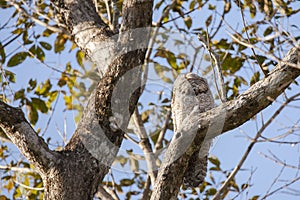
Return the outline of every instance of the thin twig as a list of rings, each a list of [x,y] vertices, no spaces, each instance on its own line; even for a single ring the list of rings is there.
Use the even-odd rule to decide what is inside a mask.
[[[42,188],[39,188],[28,186],[17,181],[18,180],[13,180],[14,182],[24,188],[31,190],[43,191],[44,190],[43,186]]]
[[[58,92],[58,95],[56,99],[53,107],[52,112],[51,112],[47,122],[44,130],[42,134],[40,135],[43,137],[48,129],[49,126],[55,111],[60,95],[60,92]]]
[[[288,63],[288,62],[281,60],[272,54],[269,53],[269,52],[262,50],[262,49],[255,46],[251,44],[244,42],[241,41],[233,35],[229,33],[229,34],[234,41],[240,44],[245,46],[246,47],[255,49],[259,51],[265,55],[265,56],[270,58],[271,59],[275,60],[276,62],[286,64],[291,67],[293,67],[299,69],[300,69],[300,68],[299,64]]]
[[[282,161],[273,154],[270,154],[274,157],[271,157],[261,152],[258,152],[259,154],[268,159],[274,162],[275,163],[283,166],[286,167],[299,170],[300,169],[299,166],[290,165],[285,162]]]
[[[103,186],[99,185],[98,188],[98,190],[96,194],[94,195],[97,197],[101,199],[102,200],[117,200],[120,198],[116,198],[118,199],[114,198],[115,195],[114,194],[109,188],[104,188]]]
[[[264,136],[262,136],[260,137],[264,139],[262,140],[258,140],[258,142],[269,142],[281,144],[294,145],[299,144],[300,142],[300,141],[279,141],[275,140],[278,139],[283,138],[291,134],[292,133],[288,131],[288,132],[277,136],[273,138],[268,138]]]
[[[97,0],[94,0],[94,2],[95,8],[97,13],[99,13],[98,5],[97,4]]]
[[[67,26],[66,25],[59,22],[60,21],[55,18],[51,18],[45,14],[41,13],[38,9],[40,9],[40,7],[33,7],[37,9],[34,9],[28,5],[26,1],[22,0],[21,1],[23,4],[24,5],[27,7],[30,12],[35,13],[47,20],[50,21],[54,21],[58,26],[63,28],[66,29],[67,29]],[[43,9],[42,12],[44,12]],[[30,15],[33,16],[33,14]]]
[[[144,68],[144,72],[141,87],[141,92],[142,94],[145,88],[148,76],[148,64],[150,56],[152,52],[152,49],[155,43],[155,39],[159,30],[159,29],[162,25],[162,22],[164,18],[168,15],[171,9],[176,3],[178,1],[174,0],[173,0],[170,5],[168,5],[166,9],[164,11],[156,24],[156,26],[152,35],[149,42],[146,53],[145,52],[144,65],[143,63]]]
[[[172,18],[172,19],[162,23],[162,25],[163,25],[176,20],[183,17],[184,16],[189,14],[199,9],[199,8],[203,8],[201,7],[205,6],[205,4],[209,2],[208,0],[207,1],[196,7],[191,10],[187,11],[189,12],[183,13],[183,15],[180,15],[176,17]]]
[[[265,195],[265,196],[261,198],[262,200],[265,199],[270,196],[283,189],[286,188],[292,184],[300,180],[300,176],[292,180],[288,183],[281,186],[274,190],[270,193]]]
[[[111,193],[113,197],[114,196],[116,199],[120,199],[119,198],[116,191],[116,183],[113,175],[111,169],[110,169],[109,173],[110,171],[110,175],[112,179],[112,183],[113,189],[111,190],[107,189],[106,191],[112,192]]]
[[[136,140],[127,133],[125,133],[124,136],[125,138],[138,145],[139,143],[140,142]]]
[[[118,33],[119,31],[119,20],[118,22],[120,14],[117,4],[119,2],[116,0],[112,0],[111,5],[112,5],[113,13],[112,24],[112,28],[113,32]]]
[[[156,177],[156,173],[155,156],[154,156],[152,147],[150,142],[140,115],[138,111],[138,110],[137,106],[133,114],[133,119],[135,123],[137,129],[137,133],[140,139],[139,145],[143,151],[145,156],[146,164],[147,162],[148,171],[148,175],[149,175],[151,179],[151,183],[154,184],[155,182]]]
[[[213,67],[214,79],[216,84],[217,90],[221,100],[223,103],[227,101],[226,92],[224,81],[223,77],[222,70],[218,55],[213,52],[210,48],[205,42],[205,39],[199,34],[198,33],[198,38],[201,43],[204,47],[208,51],[211,58],[212,59],[214,60],[216,68],[219,84],[216,83],[217,78],[215,74],[215,70],[213,66],[212,69]],[[219,87],[218,85],[220,85],[220,89]],[[209,42],[208,39],[207,42]]]
[[[15,40],[20,36],[21,36],[22,33],[21,33],[17,35],[10,40],[6,43],[1,46],[2,50],[3,49],[8,45]]]
[[[112,19],[110,9],[110,7],[108,1],[110,0],[104,0],[106,8],[107,16],[108,16],[108,20],[110,24],[112,23]]]
[[[258,138],[260,137],[262,133],[273,121],[281,112],[286,106],[289,103],[294,99],[300,95],[300,93],[297,93],[285,101],[276,111],[270,118],[258,131],[255,136],[252,140],[237,166],[234,169],[226,180],[223,184],[221,188],[219,189],[215,195],[212,200],[217,200],[221,199],[221,196],[226,189],[230,184],[230,183],[238,172],[245,161],[249,155],[254,146],[257,142]]]
[[[151,195],[150,191],[151,192],[150,188],[151,184],[151,180],[150,176],[147,176],[146,183],[145,181],[144,189],[141,200],[149,200],[150,198],[150,193]]]
[[[163,146],[163,141],[165,134],[167,130],[167,129],[171,116],[172,113],[171,110],[169,110],[166,115],[165,123],[163,125],[159,134],[157,141],[155,145],[154,152],[156,152],[156,151],[161,149]]]
[[[268,76],[268,70],[265,70],[262,65],[259,61],[259,60],[255,51],[254,48],[250,48],[259,66],[263,73],[264,73],[265,77]],[[251,44],[250,38],[248,32],[248,31],[246,27],[247,26],[246,23],[244,13],[242,9],[242,8],[240,9],[242,18],[243,24],[247,38],[249,44]],[[239,3],[240,5],[240,0]]]
[[[12,93],[10,94],[14,96],[14,92],[9,83],[11,83],[9,82],[11,81],[7,80],[6,75],[6,69],[5,71],[1,63],[0,64],[0,68],[2,77],[5,81],[6,82],[9,84],[7,84],[9,91]],[[4,95],[6,96],[4,91],[5,89],[5,87],[3,83],[2,85],[3,95]],[[4,96],[3,97],[4,99]]]
[[[281,170],[280,171],[273,181],[272,182],[269,188],[266,193],[267,194],[268,194],[273,186],[277,183],[285,168],[285,166],[282,166]]]
[[[190,72],[192,72],[194,68],[196,60],[198,56],[198,54],[201,48],[199,47],[195,47],[195,52],[193,56],[193,59],[191,63],[191,67],[189,71]],[[202,57],[204,56],[201,56],[199,64],[200,67],[201,65],[201,64],[204,58]]]
[[[65,71],[63,71],[49,65],[43,61],[42,61],[36,57],[37,56],[32,53],[32,52],[19,42],[19,43],[24,49],[25,51],[37,61],[41,64],[54,71],[65,74],[66,75],[80,77],[81,77],[84,75],[80,72],[78,70],[76,74],[71,74]]]
[[[19,12],[23,13],[29,18],[36,23],[47,28],[48,29],[54,32],[56,32],[60,33],[65,32],[62,29],[51,26],[44,22],[34,17],[30,14],[23,8],[17,4],[17,3],[13,1],[5,0],[7,2],[12,4]]]
[[[18,171],[16,172],[23,173],[33,173],[38,174],[38,172],[33,169],[20,167],[13,167],[0,165],[0,169],[3,170]]]
[[[228,12],[225,11],[226,7],[224,4],[223,14],[222,12],[221,20],[220,20],[218,25],[214,33],[209,36],[210,39],[212,39],[217,33],[221,27],[224,21],[225,17],[225,16]],[[226,1],[223,2],[228,3]]]

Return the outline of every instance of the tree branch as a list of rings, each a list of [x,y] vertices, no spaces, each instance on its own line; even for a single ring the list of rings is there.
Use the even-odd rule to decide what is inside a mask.
[[[293,48],[289,51],[284,59],[269,73],[267,77],[259,81],[253,85],[246,91],[235,99],[226,103],[221,105],[215,109],[208,111],[208,115],[211,120],[213,115],[217,114],[217,110],[222,107],[226,112],[226,117],[222,131],[222,133],[233,129],[238,127],[247,121],[256,114],[271,104],[279,95],[283,93],[286,88],[300,75],[300,50],[299,46]],[[202,120],[198,120],[198,122],[202,122]]]
[[[21,152],[30,162],[34,164],[34,165],[41,174],[43,176],[48,169],[54,164],[57,158],[55,152],[51,151],[48,146],[41,137],[40,138],[30,125],[25,118],[23,113],[21,109],[12,107],[1,101],[0,102],[0,126],[4,131],[11,141],[18,147]]]
[[[94,63],[99,67],[103,65],[103,60],[99,59],[97,52],[103,45],[103,41],[109,40],[109,39],[113,34],[109,27],[101,18],[96,11],[96,9],[93,0],[84,0],[86,1],[76,0],[65,1],[57,0],[52,0],[52,2],[56,7],[59,15],[61,15],[62,23],[65,24],[77,45],[91,60]],[[104,74],[105,69],[99,73]]]
[[[123,15],[122,20],[120,31],[122,32],[131,30],[132,29],[140,28],[145,27],[150,27],[152,22],[152,14],[153,0],[127,0],[123,1],[123,7],[122,11]]]
[[[175,138],[171,143],[167,151],[162,165],[159,171],[153,193],[151,197],[152,200],[163,199],[176,199],[180,187],[182,183],[183,174],[188,164],[188,160],[192,154],[201,148],[201,144],[195,142],[202,141],[205,139],[210,139],[232,129],[238,127],[247,121],[256,114],[272,103],[272,100],[277,98],[300,74],[300,69],[291,66],[299,65],[300,59],[300,48],[293,47],[288,53],[285,59],[281,62],[270,72],[268,77],[266,77],[252,86],[245,92],[235,99],[224,103],[217,107],[203,113],[192,112],[190,116],[183,120],[181,130],[177,131],[184,137]],[[174,157],[174,150],[179,149],[188,149],[184,152],[176,152],[176,157]],[[186,142],[192,138],[192,142]],[[187,148],[183,147],[187,145],[191,145]]]
[[[152,185],[154,185],[156,177],[156,162],[152,147],[148,136],[142,120],[138,110],[138,108],[137,106],[133,114],[133,118],[137,129],[137,135],[139,136],[140,140],[139,145],[142,150],[144,153],[147,166],[148,170],[148,175],[150,176]]]
[[[15,171],[19,173],[33,173],[37,174],[38,172],[35,170],[30,168],[20,167],[16,167],[6,166],[0,165],[0,170],[6,170]]]
[[[64,29],[61,29],[54,26],[52,26],[44,22],[36,17],[35,17],[27,12],[24,8],[20,6],[17,2],[13,1],[6,0],[6,2],[7,2],[14,6],[20,13],[24,13],[25,16],[29,18],[36,23],[47,28],[48,29],[54,32],[63,33],[64,31]],[[64,28],[66,27],[61,27]],[[39,12],[38,14],[40,14]]]
[[[286,106],[289,103],[293,100],[300,95],[300,93],[297,93],[297,94],[293,96],[288,99],[281,105],[279,109],[276,110],[276,111],[270,118],[257,132],[255,136],[252,140],[247,149],[243,155],[240,161],[236,166],[224,183],[223,182],[222,186],[214,196],[212,200],[219,200],[223,194],[224,192],[228,187],[230,183],[234,178],[235,176],[239,171],[246,160],[248,156],[253,148],[253,147],[257,142],[259,138],[263,132],[274,120],[281,112]]]
[[[113,37],[113,32],[101,19],[98,15],[91,0],[79,1],[81,0],[72,0],[63,2],[55,0],[59,13],[63,16],[64,22],[69,29],[76,43],[97,66],[102,77],[97,87],[90,97],[80,122],[75,133],[63,151],[64,155],[74,158],[75,165],[88,170],[84,176],[91,181],[90,186],[92,192],[96,192],[97,186],[106,174],[112,163],[124,136],[124,130],[126,130],[130,117],[133,112],[141,92],[137,89],[141,86],[141,68],[137,67],[142,65],[144,60],[147,43],[147,36],[150,32],[146,31],[141,34],[131,29],[142,27],[148,27],[151,25],[152,13],[152,1],[142,2],[138,0],[125,0],[123,7],[123,30],[127,32]],[[139,19],[133,22],[133,18]],[[137,6],[137,9],[131,6]],[[85,180],[84,184],[89,182]]]

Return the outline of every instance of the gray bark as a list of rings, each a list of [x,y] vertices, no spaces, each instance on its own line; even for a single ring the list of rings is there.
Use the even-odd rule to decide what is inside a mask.
[[[136,48],[140,43],[147,47],[147,33],[133,40],[134,34],[130,34],[135,28],[150,27],[152,20],[152,7],[153,1],[125,0],[123,7],[123,18],[121,26],[124,33],[117,39],[112,38],[113,32],[99,17],[91,0],[82,0],[54,1],[58,13],[76,43],[97,66],[102,77],[96,89],[91,96],[82,118],[72,138],[63,150],[59,152],[51,151],[43,140],[34,131],[26,120],[21,110],[9,106],[1,101],[0,125],[8,136],[24,155],[38,170],[44,181],[44,199],[54,200],[59,199],[92,199],[101,181],[106,174],[123,139],[124,130],[133,111],[140,95],[140,82],[141,68],[134,68],[143,64],[146,48]],[[127,104],[127,108],[120,109],[118,117],[126,119],[121,123],[116,124],[110,119],[114,119],[111,101],[115,90],[125,89],[122,87],[116,88],[118,84],[130,88],[138,89],[136,91],[126,90],[122,92],[123,96],[114,96],[120,100],[114,104],[116,109]],[[124,76],[129,70],[134,70],[128,75]],[[109,56],[109,62],[104,61]],[[94,149],[92,145],[98,145]]]
[[[202,142],[207,139],[210,139],[221,134],[238,127],[247,121],[256,114],[271,104],[300,74],[300,69],[299,65],[300,61],[300,49],[295,47],[289,51],[285,59],[280,63],[269,73],[267,77],[253,85],[246,91],[234,100],[229,101],[203,113],[195,112],[191,112],[190,116],[185,119],[182,123],[181,130],[178,130],[182,136],[188,136],[194,132],[193,141],[187,143],[192,145],[190,145],[184,153],[179,146],[186,143],[186,139],[191,139],[187,137],[179,137],[178,140],[173,140],[168,148],[161,168],[158,174],[151,198],[153,200],[176,199],[183,180],[183,171],[187,168],[189,159],[193,153],[199,151]],[[289,66],[290,64],[298,66],[298,68]],[[179,155],[178,157],[174,158],[174,155]]]
[[[19,148],[22,153],[38,170],[44,181],[45,192],[44,199],[73,199],[92,199],[98,185],[107,172],[116,152],[110,145],[117,148],[121,144],[124,132],[120,128],[116,128],[111,119],[115,118],[111,102],[118,83],[135,89],[140,85],[139,70],[129,74],[127,78],[120,78],[136,66],[140,65],[144,62],[145,49],[130,51],[125,49],[125,54],[118,52],[119,45],[128,47],[128,42],[132,34],[128,34],[132,29],[151,26],[153,0],[125,0],[123,4],[123,19],[120,30],[121,34],[117,42],[111,39],[113,33],[97,14],[91,0],[70,0],[66,1],[52,0],[57,9],[78,47],[82,49],[91,60],[97,64],[102,77],[96,90],[91,96],[80,123],[68,145],[61,152],[51,151],[43,140],[35,132],[26,120],[21,110],[10,106],[0,101],[0,126],[12,142]],[[255,84],[247,91],[236,99],[223,104],[218,107],[199,115],[191,115],[185,126],[179,131],[187,133],[193,130],[198,132],[194,141],[203,141],[206,131],[212,137],[237,127],[245,122],[257,113],[273,102],[269,99],[274,99],[283,92],[286,87],[300,74],[300,70],[290,67],[286,64],[281,64],[271,71],[268,77]],[[190,148],[181,157],[170,164],[161,168],[152,195],[152,199],[175,199],[182,182],[183,173],[182,169],[186,168],[187,162],[192,153],[197,151],[198,144],[193,142]],[[131,98],[120,96],[116,107],[121,109],[120,115],[130,116],[137,102],[140,91],[133,92]],[[87,148],[86,143],[106,147],[110,150],[101,155],[97,159],[98,151],[94,152]],[[299,50],[293,49],[286,61],[296,64],[299,64]],[[103,57],[97,48],[104,44],[110,46],[110,51]],[[220,113],[225,113],[224,126],[217,124]],[[145,38],[137,38],[129,47],[135,47]],[[116,125],[121,128],[126,127],[128,119]],[[176,150],[171,144],[166,156]],[[106,63],[107,56],[111,58],[111,62]],[[122,112],[122,105],[129,105]],[[89,137],[96,137],[96,144]],[[104,160],[104,155],[108,155],[109,160]],[[132,90],[124,93],[129,95]]]

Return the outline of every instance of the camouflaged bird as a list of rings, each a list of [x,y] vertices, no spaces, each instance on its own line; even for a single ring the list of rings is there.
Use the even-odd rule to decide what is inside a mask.
[[[214,107],[214,100],[211,92],[208,86],[206,79],[202,78],[197,75],[192,73],[189,73],[184,75],[179,75],[178,79],[183,79],[175,82],[173,91],[172,106],[174,129],[174,131],[176,134],[183,122],[193,112],[201,113],[211,109]],[[203,140],[200,150],[196,152],[190,157],[188,166],[184,174],[183,183],[184,187],[196,187],[200,185],[204,180],[207,172],[207,162],[208,154],[211,143],[211,139],[209,140]]]

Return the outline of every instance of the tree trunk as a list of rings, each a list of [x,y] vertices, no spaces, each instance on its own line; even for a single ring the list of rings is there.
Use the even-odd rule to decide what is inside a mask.
[[[96,89],[92,94],[86,107],[81,120],[72,138],[65,148],[59,152],[50,150],[42,138],[38,136],[26,120],[21,110],[10,106],[0,100],[0,126],[12,142],[19,148],[21,152],[36,168],[43,178],[45,191],[44,196],[45,200],[92,199],[98,186],[110,167],[121,143],[123,138],[124,130],[139,98],[140,92],[139,88],[141,80],[141,68],[136,66],[143,65],[146,49],[137,47],[141,44],[147,47],[147,34],[139,36],[133,34],[133,29],[151,26],[153,0],[125,0],[123,4],[121,31],[117,41],[111,40],[114,32],[104,23],[96,12],[92,0],[52,0],[75,42],[98,67],[102,77]],[[226,103],[216,108],[199,115],[191,116],[181,131],[188,132],[194,129],[198,131],[196,138],[201,139],[211,126],[217,125],[216,120],[221,112],[226,113],[224,126],[212,131],[210,138],[237,127],[248,120],[257,113],[266,107],[300,74],[300,69],[290,67],[286,62],[274,69],[268,77],[254,85],[237,99]],[[163,199],[175,199],[182,181],[182,177],[188,160],[192,153],[199,150],[194,142],[190,149],[178,159],[171,163],[165,162],[159,172],[152,196],[152,200]],[[299,64],[299,50],[294,49],[286,61],[295,64]],[[176,151],[176,145],[171,145],[167,152],[166,158],[174,159],[170,153]],[[99,51],[104,44],[110,44],[108,51]],[[114,96],[117,90],[123,91],[121,96]],[[106,63],[105,56],[109,56],[111,62]],[[118,123],[118,119],[124,120]],[[120,49],[125,52],[118,52]],[[114,109],[118,110],[117,115]]]
[[[58,1],[51,1],[56,5],[57,11],[77,45],[98,67],[101,78],[96,89],[91,96],[76,130],[70,141],[63,150],[59,152],[51,151],[43,140],[34,131],[25,119],[21,110],[13,108],[1,102],[1,113],[0,123],[2,128],[12,141],[38,170],[43,180],[45,189],[44,198],[53,200],[58,199],[92,199],[101,181],[108,171],[115,157],[123,139],[123,134],[140,95],[141,77],[141,66],[144,61],[149,34],[146,30],[140,35],[133,33],[136,28],[150,27],[152,22],[152,11],[153,1],[149,0],[141,2],[137,0],[126,0],[123,4],[123,18],[121,26],[122,33],[113,38],[114,33],[101,19],[96,11],[92,0],[80,0]],[[115,118],[121,118],[122,122],[114,122]],[[10,113],[11,118],[5,117]]]

